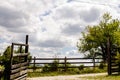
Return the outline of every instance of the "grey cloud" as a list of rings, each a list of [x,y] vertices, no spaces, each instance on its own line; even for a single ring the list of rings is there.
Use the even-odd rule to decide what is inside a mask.
[[[92,22],[97,20],[100,15],[100,11],[98,9],[92,8],[90,10],[86,11],[81,11],[80,14],[80,18],[81,18],[86,22]]]
[[[29,19],[28,15],[27,15],[24,13],[20,11],[15,10],[10,8],[2,7],[0,5],[0,25],[8,29],[8,30],[11,29],[18,29],[18,27],[21,27],[26,25],[27,23],[28,17]]]
[[[80,24],[67,24],[65,28],[62,29],[62,33],[63,33],[67,35],[76,35],[80,33],[83,29],[84,28],[80,27]]]
[[[120,9],[120,4],[118,6]]]
[[[78,17],[79,17],[76,10],[74,8],[70,7],[67,7],[65,6],[56,10],[56,14],[55,18],[59,18],[68,19],[72,19]]]
[[[42,41],[38,43],[38,46],[42,47],[46,47],[47,49],[47,47],[56,48],[60,48],[65,46],[66,42],[62,41],[61,42],[58,38],[58,40],[54,39],[50,39],[48,40]]]

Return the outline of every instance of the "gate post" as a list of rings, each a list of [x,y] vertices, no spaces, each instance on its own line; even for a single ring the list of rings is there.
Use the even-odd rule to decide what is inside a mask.
[[[36,65],[35,67],[36,60],[36,57],[34,57],[34,61],[33,68],[33,73],[36,69]]]
[[[65,55],[64,65],[65,63],[65,71],[67,71],[67,59]]]
[[[26,35],[26,42],[24,43],[28,46],[25,46],[25,53],[28,53],[28,47],[29,49],[28,40],[28,35]],[[25,59],[25,61],[27,61],[27,57],[29,56],[26,56]]]
[[[93,60],[93,70],[95,70],[95,55],[94,53]]]
[[[108,61],[107,59],[108,65],[108,75],[111,75],[111,59],[110,46],[110,40],[108,36],[107,47],[107,51]]]

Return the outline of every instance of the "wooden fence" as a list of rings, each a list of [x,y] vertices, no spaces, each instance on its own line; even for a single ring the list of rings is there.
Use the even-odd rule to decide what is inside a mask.
[[[81,66],[80,65],[84,65],[84,68],[85,67],[94,67],[92,68],[98,67],[98,64],[100,64],[102,60],[102,58],[66,58],[68,57],[62,58],[37,58],[35,57],[31,59],[33,60],[28,64],[33,66],[32,67],[31,69],[33,69],[33,71],[37,69],[38,65],[40,69],[41,68],[44,67],[39,65],[52,64],[54,60],[58,60],[60,62],[56,64],[62,64],[65,66],[59,67],[57,68],[64,68],[65,72],[67,68],[78,68]],[[67,66],[67,64],[73,64],[73,66]],[[78,65],[77,65],[75,64],[79,64],[79,67]],[[70,61],[71,59],[72,61],[73,62]],[[85,64],[87,65],[85,65],[83,64]],[[92,65],[89,65],[90,64]]]
[[[11,55],[9,64],[7,64],[8,68],[7,66],[8,71],[4,73],[6,73],[6,74],[4,78],[4,80],[26,80],[27,74],[28,62],[29,64],[28,59],[28,46],[29,48],[28,41],[28,34],[26,37],[26,43],[25,44],[13,43],[12,42],[11,49]],[[14,50],[15,46],[19,46],[20,48],[20,53],[14,53]],[[25,46],[25,50],[23,54],[22,52],[23,46],[24,48]]]

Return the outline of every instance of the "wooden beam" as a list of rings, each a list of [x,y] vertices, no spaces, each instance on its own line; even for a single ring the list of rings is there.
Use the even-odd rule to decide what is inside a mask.
[[[26,56],[29,54],[27,53],[13,53],[13,57],[15,57]]]
[[[17,43],[13,43],[13,45],[22,46],[28,46],[28,44]]]
[[[18,67],[28,65],[29,62],[23,62],[25,63],[21,63],[12,65],[11,69],[18,68]]]

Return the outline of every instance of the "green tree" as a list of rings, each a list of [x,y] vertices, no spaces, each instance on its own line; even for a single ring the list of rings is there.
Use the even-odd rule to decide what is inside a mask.
[[[3,62],[6,62],[10,60],[11,54],[11,46],[8,46],[4,52],[3,53]]]
[[[4,67],[5,67],[4,74],[4,80],[7,80],[8,78],[8,74],[10,70],[9,71],[10,67],[10,63],[11,51],[11,46],[8,46],[4,52],[3,53],[2,59]]]
[[[102,56],[105,62],[107,58],[108,49],[108,47],[111,54],[113,52],[115,47],[120,47],[120,21],[117,19],[112,19],[112,15],[111,17],[109,13],[105,13],[102,17],[102,19],[99,23],[98,25],[91,26],[87,26],[87,27],[85,32],[82,32],[82,39],[81,37],[77,44],[78,50],[81,52],[89,52],[89,54],[85,53],[88,55],[92,55],[96,54],[98,56]]]

